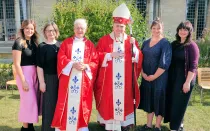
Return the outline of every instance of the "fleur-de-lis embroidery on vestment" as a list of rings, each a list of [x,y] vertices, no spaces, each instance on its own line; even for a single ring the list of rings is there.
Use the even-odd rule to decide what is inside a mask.
[[[115,89],[122,89],[123,83],[119,81],[117,81],[113,84],[115,85]]]
[[[78,54],[81,53],[81,50],[79,48],[74,51]]]
[[[76,84],[79,80],[76,75],[72,80],[75,84]]]
[[[118,80],[122,77],[119,72],[118,72],[116,76],[116,77]]]
[[[75,107],[72,107],[72,109],[70,111],[72,115],[73,116],[69,116],[68,120],[69,124],[71,124],[75,125],[77,119],[74,115],[76,112]]]
[[[69,88],[71,88],[71,93],[78,93],[79,87],[80,86],[74,85],[73,85]]]
[[[116,115],[120,115],[121,116],[123,111],[124,110],[120,108],[121,103],[119,99],[118,99],[116,103],[117,106],[119,106],[115,108],[115,113]]]
[[[82,58],[81,56],[73,56],[74,61],[76,62],[80,62]]]

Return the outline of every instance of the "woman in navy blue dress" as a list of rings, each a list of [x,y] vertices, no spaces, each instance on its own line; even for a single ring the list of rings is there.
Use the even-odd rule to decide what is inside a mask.
[[[192,35],[193,29],[192,24],[188,21],[184,21],[186,22],[181,22],[177,28],[176,39],[172,44],[172,61],[169,70],[169,78],[168,85],[166,93],[166,105],[167,103],[165,118],[164,117],[164,122],[170,122],[170,129],[175,131],[179,130],[179,131],[183,130],[183,124],[181,124],[188,104],[192,90],[195,84],[197,67],[198,66],[199,54],[199,49],[197,45],[193,40],[192,42]]]
[[[171,47],[169,42],[164,38],[162,34],[163,30],[163,25],[161,21],[157,19],[158,20],[154,20],[151,26],[152,37],[144,42],[142,46],[142,50],[144,58],[143,60],[142,71],[142,80],[140,88],[141,92],[141,95],[139,109],[143,109],[147,114],[147,122],[148,123],[143,126],[142,130],[152,130],[152,122],[154,115],[156,116],[156,120],[155,131],[160,131],[161,129],[161,125],[162,119],[165,113],[165,92],[167,84],[168,73],[168,69],[171,61]]]

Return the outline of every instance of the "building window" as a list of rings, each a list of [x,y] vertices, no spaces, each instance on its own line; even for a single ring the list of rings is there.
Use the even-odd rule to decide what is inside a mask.
[[[19,5],[20,3],[20,20],[22,21],[26,19],[27,19],[28,14],[27,7],[27,0],[20,0]]]
[[[4,36],[3,38],[4,31],[4,27],[3,24],[4,26],[3,20],[4,16],[3,15],[3,4],[2,0],[0,0],[0,41],[4,41]]]
[[[187,20],[189,20],[194,26],[195,12],[195,8],[196,10],[195,5],[195,1],[193,0],[188,0],[187,3]]]
[[[15,19],[15,13],[14,4],[14,0],[4,0],[5,5],[6,9],[6,18],[5,22],[7,23],[5,23],[6,29],[6,37],[8,41],[14,40],[16,35]]]
[[[188,20],[192,23],[196,33],[196,39],[200,38],[202,36],[202,32],[203,30],[206,26],[207,19],[206,21],[208,10],[208,6],[209,0],[187,0],[187,12],[186,10],[187,15],[185,16],[187,16],[187,20]]]
[[[160,9],[160,0],[155,0],[154,3],[154,7],[153,5],[154,10],[153,8],[154,14],[153,18],[155,19],[156,17],[160,17],[161,16]]]
[[[12,41],[16,39],[17,27],[16,29],[17,22],[16,24],[17,20],[15,18],[15,4],[20,4],[19,5],[20,9],[20,15],[19,13],[20,18],[19,21],[20,23],[23,19],[27,19],[27,16],[29,16],[25,13],[29,12],[27,10],[27,0],[4,0],[0,0],[0,41]],[[16,3],[14,2],[16,1]]]
[[[207,20],[206,22],[207,12],[207,8],[208,10],[207,5],[207,0],[199,0],[198,7],[198,11],[197,26],[197,38],[201,37],[203,29],[206,27],[206,24]]]
[[[146,15],[147,1],[148,0],[136,0],[136,5],[140,12],[140,14],[141,12],[143,16],[145,19]]]

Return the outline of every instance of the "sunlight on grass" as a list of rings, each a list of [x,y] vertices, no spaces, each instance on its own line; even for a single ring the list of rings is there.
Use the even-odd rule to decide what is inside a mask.
[[[193,93],[191,100],[184,119],[185,126],[185,130],[188,131],[210,131],[210,91],[204,91],[204,97],[202,105],[200,102],[200,94],[199,89],[195,89]],[[11,90],[6,91],[2,89],[1,91],[0,89],[0,131],[19,131],[22,124],[18,122],[19,99],[19,94],[17,90],[13,91],[13,95]],[[91,117],[89,125],[89,130],[92,131],[104,131],[104,127],[99,126],[96,122],[97,114],[97,112],[95,108],[95,105],[93,105],[93,108]],[[139,127],[143,126],[146,122],[146,115],[143,111],[137,110],[137,126]],[[39,123],[35,124],[35,127],[36,131],[41,131],[41,116],[40,119]],[[169,130],[168,125],[169,124],[163,124],[162,127],[163,131],[167,131]],[[154,119],[153,124],[155,121]]]

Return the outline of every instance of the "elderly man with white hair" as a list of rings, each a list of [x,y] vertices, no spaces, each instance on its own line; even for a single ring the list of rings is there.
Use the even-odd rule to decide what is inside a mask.
[[[52,123],[52,127],[57,128],[62,131],[88,131],[88,127],[89,119],[91,114],[92,106],[92,90],[94,80],[96,76],[98,64],[98,56],[94,47],[94,44],[89,40],[85,38],[85,34],[87,29],[87,23],[85,19],[77,19],[74,23],[74,36],[71,37],[64,40],[61,45],[58,54],[58,58],[57,67],[58,71],[59,83],[58,99],[54,116]]]

